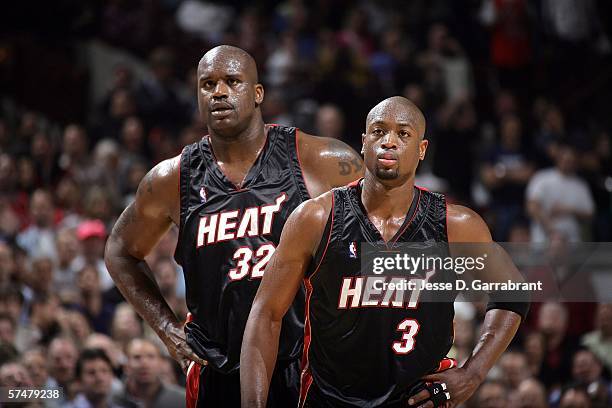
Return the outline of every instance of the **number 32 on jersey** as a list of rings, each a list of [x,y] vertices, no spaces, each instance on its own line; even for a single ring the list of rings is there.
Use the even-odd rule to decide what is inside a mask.
[[[233,257],[236,267],[229,270],[229,277],[232,281],[244,279],[246,277],[250,274],[251,278],[262,278],[264,273],[265,268],[270,260],[275,250],[275,247],[273,243],[265,243],[255,250],[248,246],[244,246],[237,249],[234,254]]]

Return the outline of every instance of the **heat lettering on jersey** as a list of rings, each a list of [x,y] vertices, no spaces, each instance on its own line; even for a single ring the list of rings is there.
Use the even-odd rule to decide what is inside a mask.
[[[404,277],[391,276],[387,277],[375,276],[361,277],[347,277],[343,278],[339,295],[338,306],[339,309],[344,309],[365,307],[400,308],[417,309],[419,298],[424,286],[435,273],[435,271],[428,271],[424,279],[412,278],[408,280]]]
[[[233,210],[201,216],[198,228],[197,239],[197,247],[199,248],[203,246],[239,238],[271,234],[274,216],[280,211],[283,204],[287,199],[287,194],[284,192],[275,199],[274,203],[245,209],[240,215],[241,210]]]

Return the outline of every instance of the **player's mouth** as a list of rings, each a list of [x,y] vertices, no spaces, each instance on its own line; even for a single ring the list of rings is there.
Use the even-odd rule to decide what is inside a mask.
[[[220,119],[228,116],[233,111],[233,107],[230,105],[226,103],[216,103],[211,106],[211,111],[210,109],[211,115],[215,118]]]
[[[396,165],[398,161],[397,159],[397,155],[395,153],[389,152],[383,152],[385,153],[380,153],[377,155],[377,159],[378,163],[379,163],[385,167],[391,167]]]

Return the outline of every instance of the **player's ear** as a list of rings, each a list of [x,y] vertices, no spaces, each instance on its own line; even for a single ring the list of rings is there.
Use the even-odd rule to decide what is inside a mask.
[[[258,83],[258,84],[255,85],[255,98],[256,106],[258,106],[263,102],[264,98],[264,89],[263,85]]]
[[[428,145],[428,141],[427,139],[423,139],[419,144],[419,158],[420,160],[424,160],[426,153],[426,152]]]
[[[364,133],[362,133],[362,146],[360,154],[363,156],[364,154],[365,140],[366,134]]]

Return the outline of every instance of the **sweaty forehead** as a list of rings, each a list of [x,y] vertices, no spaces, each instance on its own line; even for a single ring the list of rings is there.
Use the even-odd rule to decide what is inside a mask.
[[[374,123],[381,122],[391,125],[399,124],[410,126],[419,131],[419,133],[423,133],[425,125],[423,116],[416,107],[402,103],[394,103],[390,101],[378,104],[370,111],[367,117],[366,127]]]
[[[243,75],[255,80],[257,80],[257,72],[254,60],[245,52],[223,49],[213,49],[204,55],[200,61],[198,67],[198,77],[213,75]]]

